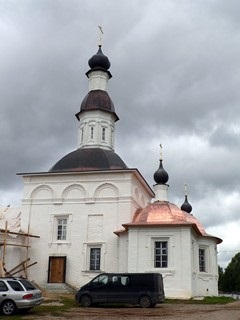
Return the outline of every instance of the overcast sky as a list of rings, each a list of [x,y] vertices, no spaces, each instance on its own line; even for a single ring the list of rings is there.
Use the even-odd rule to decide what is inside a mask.
[[[109,57],[113,77],[109,82],[108,92],[114,103],[116,112],[121,120],[116,123],[116,141],[115,150],[129,167],[138,168],[151,187],[154,183],[153,176],[159,165],[159,143],[163,145],[164,168],[169,173],[169,201],[181,206],[184,200],[184,182],[188,183],[189,201],[193,208],[193,215],[200,220],[207,232],[223,239],[223,243],[218,248],[220,266],[225,267],[240,249],[239,227],[240,223],[240,22],[240,0],[124,0],[120,1],[104,0],[0,0],[0,151],[0,206],[20,206],[23,189],[22,179],[15,173],[48,171],[60,158],[77,148],[77,120],[74,115],[80,110],[80,105],[88,90],[88,82],[85,72],[89,70],[88,60],[98,49],[99,24],[104,28],[103,53]]]

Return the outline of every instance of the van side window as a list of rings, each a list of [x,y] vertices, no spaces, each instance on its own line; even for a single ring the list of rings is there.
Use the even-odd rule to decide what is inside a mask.
[[[116,276],[113,276],[112,279],[112,283],[116,284],[119,283],[120,278],[119,280],[120,277]]]
[[[130,281],[129,282],[129,277],[127,276],[116,276],[118,275],[112,277],[112,284],[121,286],[128,286]]]
[[[130,282],[130,280],[128,276],[121,276],[121,284],[124,286],[128,286]]]

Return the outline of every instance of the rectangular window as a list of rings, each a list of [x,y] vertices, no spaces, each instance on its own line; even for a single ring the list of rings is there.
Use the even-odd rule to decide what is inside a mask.
[[[154,246],[154,267],[157,268],[167,268],[168,266],[168,242],[166,241],[155,241]]]
[[[84,130],[82,127],[81,132],[81,142],[83,142]]]
[[[205,249],[199,249],[199,271],[202,272],[206,272],[206,253]]]
[[[90,139],[93,139],[94,135],[94,128],[92,126],[90,129]]]
[[[90,248],[90,268],[88,269],[93,270],[100,270],[101,254],[101,249],[99,248]]]
[[[114,139],[113,141],[114,137],[114,132],[115,131],[111,130],[111,146],[113,147],[114,143]]]
[[[67,238],[67,219],[65,218],[60,218],[62,219],[57,219],[57,240],[66,240]]]
[[[106,137],[106,128],[103,127],[102,130],[102,140],[105,141]]]

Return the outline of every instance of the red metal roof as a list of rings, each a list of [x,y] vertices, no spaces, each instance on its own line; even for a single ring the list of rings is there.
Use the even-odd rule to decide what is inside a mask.
[[[199,236],[210,237],[216,239],[217,243],[221,243],[223,241],[216,237],[207,234],[204,228],[200,222],[191,214],[181,210],[181,209],[174,204],[167,201],[157,201],[150,204],[145,207],[146,208],[141,209],[137,209],[133,218],[132,222],[123,225],[126,230],[132,227],[142,227],[157,226],[166,227],[170,226],[172,227],[183,226],[187,226],[192,227]],[[119,235],[119,232],[115,233]]]

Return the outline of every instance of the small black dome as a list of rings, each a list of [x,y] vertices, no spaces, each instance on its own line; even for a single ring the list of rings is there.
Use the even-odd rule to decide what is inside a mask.
[[[168,174],[164,169],[162,164],[162,160],[160,160],[160,164],[158,169],[154,174],[154,179],[157,184],[166,184],[168,180]]]
[[[127,169],[127,167],[120,157],[116,153],[112,151],[98,148],[88,148],[82,149],[80,148],[70,153],[65,156],[54,165],[48,172],[75,171],[85,171],[98,170],[121,169]]]
[[[102,53],[101,46],[99,46],[99,48],[98,52],[89,59],[88,63],[91,69],[101,68],[107,70],[109,69],[111,64],[107,56],[106,56]]]
[[[189,204],[187,196],[185,196],[185,202],[182,204],[181,209],[182,210],[189,213],[192,211],[192,206]]]

